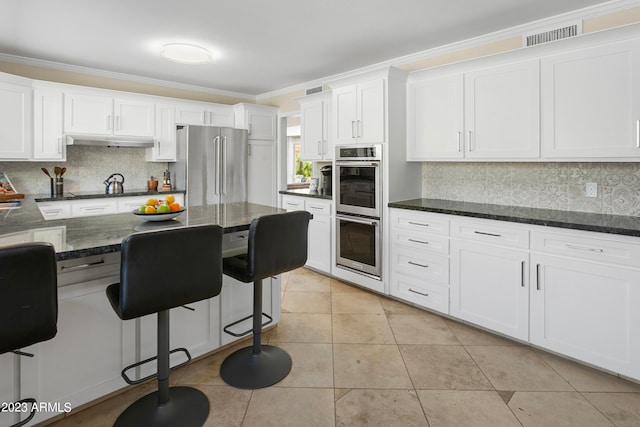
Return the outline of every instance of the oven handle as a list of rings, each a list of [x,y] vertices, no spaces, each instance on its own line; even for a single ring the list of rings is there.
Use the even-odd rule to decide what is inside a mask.
[[[369,225],[374,227],[378,226],[378,221],[376,220],[369,220],[350,217],[340,215],[336,215],[336,217],[339,221],[340,219],[344,220],[361,224]]]
[[[371,162],[363,161],[346,161],[348,162],[340,161],[336,161],[336,166],[358,167],[366,166],[379,167],[380,163],[380,162],[375,161]]]

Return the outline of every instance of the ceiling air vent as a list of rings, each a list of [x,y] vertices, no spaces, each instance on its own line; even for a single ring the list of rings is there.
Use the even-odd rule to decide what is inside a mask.
[[[305,95],[309,95],[317,93],[322,92],[323,88],[322,86],[319,86],[317,87],[306,89]]]
[[[576,36],[582,33],[582,29],[581,22],[573,24],[560,26],[561,27],[541,32],[525,34],[523,37],[524,41],[524,46],[532,46]]]

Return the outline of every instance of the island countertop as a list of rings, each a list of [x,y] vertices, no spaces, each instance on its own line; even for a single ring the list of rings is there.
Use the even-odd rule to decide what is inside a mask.
[[[44,232],[57,229],[63,230],[64,240],[62,247],[56,247],[56,255],[58,261],[120,251],[122,239],[135,232],[212,224],[221,226],[225,233],[247,230],[252,220],[261,216],[287,212],[279,208],[243,202],[205,206],[189,207],[176,218],[172,220],[159,222],[149,222],[131,213],[125,213],[53,220],[44,220],[33,197],[27,197],[22,202],[22,207],[0,212],[0,245],[38,240],[35,236]]]

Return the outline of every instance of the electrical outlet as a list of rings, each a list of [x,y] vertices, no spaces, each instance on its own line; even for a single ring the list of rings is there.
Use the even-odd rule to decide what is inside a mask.
[[[597,197],[597,183],[586,183],[585,192],[586,197],[595,198]]]

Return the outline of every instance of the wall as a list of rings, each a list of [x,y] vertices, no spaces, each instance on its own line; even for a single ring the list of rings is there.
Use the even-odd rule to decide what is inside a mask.
[[[449,199],[470,202],[498,204],[549,209],[578,211],[622,215],[640,215],[640,163],[482,163],[424,162],[422,169],[422,196],[426,198]],[[587,182],[598,182],[598,194],[596,198],[585,197],[585,186]]]
[[[145,150],[140,148],[131,148],[75,146],[67,146],[67,162],[0,162],[0,171],[5,172],[18,191],[27,194],[38,194],[45,195],[50,193],[50,181],[40,169],[44,166],[53,177],[54,166],[67,167],[64,177],[64,185],[65,193],[82,192],[102,193],[106,190],[103,182],[113,173],[121,173],[125,178],[124,187],[125,191],[142,190],[146,189],[146,183],[151,175],[162,178],[163,171],[167,169],[167,163],[154,163],[145,161]]]

